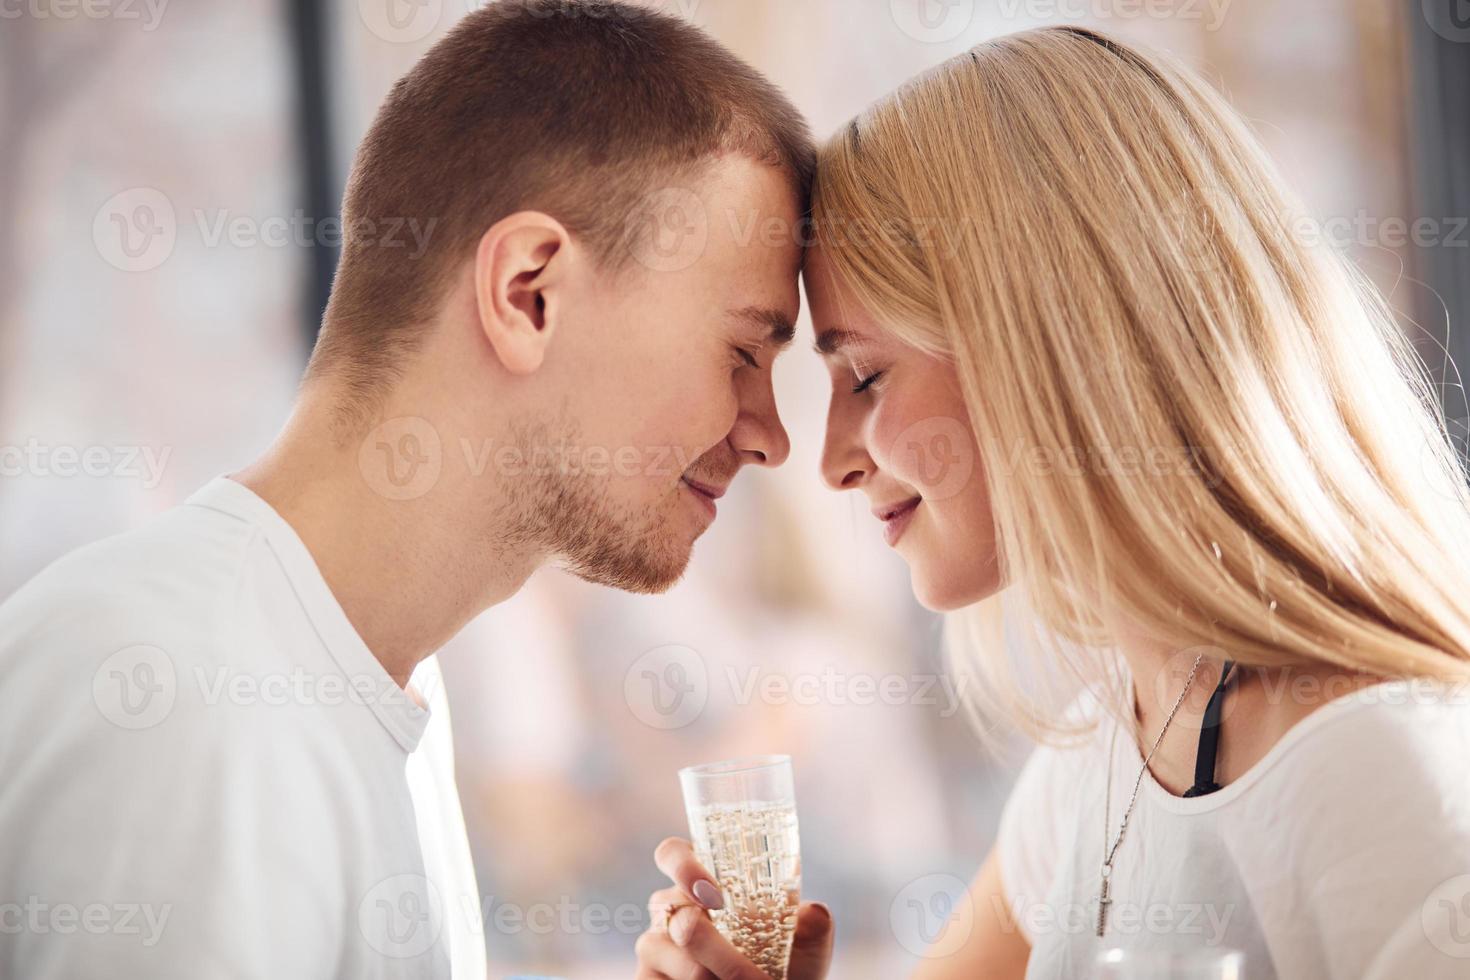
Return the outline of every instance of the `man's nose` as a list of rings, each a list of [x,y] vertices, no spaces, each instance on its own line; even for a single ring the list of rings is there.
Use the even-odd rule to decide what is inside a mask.
[[[775,400],[773,387],[768,378],[758,391],[747,392],[741,403],[741,410],[730,433],[729,441],[743,462],[771,467],[779,466],[789,458],[790,448],[789,437],[780,419]]]
[[[787,460],[790,450],[789,438],[778,416],[773,412],[767,418],[740,417],[731,432],[730,441],[743,462],[771,467],[779,466]]]

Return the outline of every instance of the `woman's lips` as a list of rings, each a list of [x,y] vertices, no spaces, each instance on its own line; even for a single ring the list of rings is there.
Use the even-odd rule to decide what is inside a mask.
[[[895,545],[903,534],[921,502],[921,498],[917,497],[903,503],[876,510],[877,515],[884,523],[884,535],[886,543],[891,547]]]

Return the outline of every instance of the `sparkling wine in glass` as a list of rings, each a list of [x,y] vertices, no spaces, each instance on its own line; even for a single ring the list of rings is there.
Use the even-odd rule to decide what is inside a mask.
[[[679,772],[693,845],[699,862],[712,874],[724,897],[724,908],[710,912],[714,924],[731,943],[774,980],[785,980],[795,930],[800,888],[799,836],[790,756],[781,755],[734,760],[684,768]]]

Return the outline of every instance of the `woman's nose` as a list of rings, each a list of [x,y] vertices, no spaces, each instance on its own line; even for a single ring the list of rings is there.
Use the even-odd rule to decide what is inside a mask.
[[[856,420],[834,401],[829,411],[821,461],[822,478],[834,491],[859,488],[874,468],[872,460],[862,445]]]

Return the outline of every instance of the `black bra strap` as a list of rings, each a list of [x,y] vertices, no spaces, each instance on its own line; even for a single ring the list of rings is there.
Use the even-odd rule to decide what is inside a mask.
[[[1220,732],[1222,706],[1228,679],[1234,663],[1226,660],[1220,680],[1209,701],[1204,716],[1199,743],[1195,770],[1194,785],[1184,793],[1184,797],[1195,797],[1209,794],[1221,788],[1214,780],[1215,766]]]

